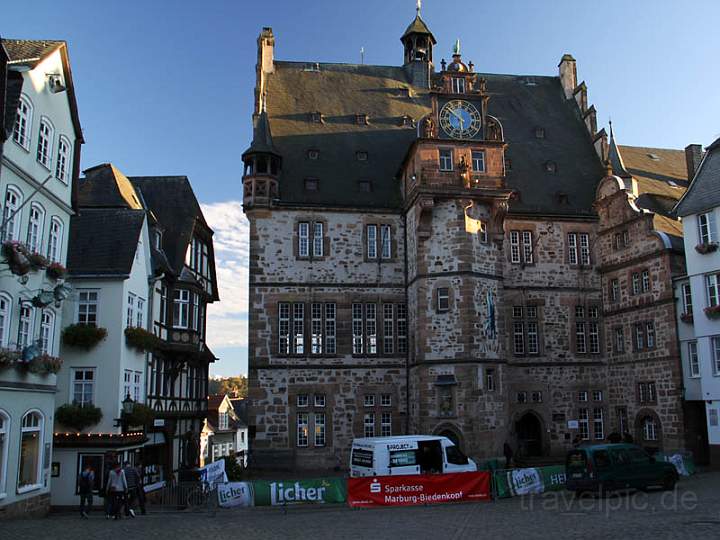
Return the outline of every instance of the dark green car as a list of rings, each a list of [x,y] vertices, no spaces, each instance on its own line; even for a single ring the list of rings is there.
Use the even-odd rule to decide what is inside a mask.
[[[603,493],[614,490],[632,488],[641,490],[657,486],[671,491],[678,479],[678,474],[673,464],[662,461],[657,461],[638,446],[630,444],[599,444],[578,447],[568,452],[566,460],[567,489],[577,492],[596,492]]]

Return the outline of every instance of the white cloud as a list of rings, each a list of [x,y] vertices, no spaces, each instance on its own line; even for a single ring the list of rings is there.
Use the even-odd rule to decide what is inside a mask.
[[[208,318],[207,325],[208,341],[211,348],[247,345],[248,285],[249,271],[248,267],[249,251],[249,224],[242,211],[242,203],[238,201],[225,201],[223,202],[201,205],[203,213],[209,225],[215,232],[213,241],[220,302],[208,306]]]

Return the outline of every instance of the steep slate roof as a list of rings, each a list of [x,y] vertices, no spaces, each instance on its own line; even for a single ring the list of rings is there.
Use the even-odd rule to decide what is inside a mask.
[[[194,194],[188,178],[184,176],[148,176],[144,177],[130,177],[130,181],[134,187],[141,191],[142,196],[163,227],[164,231],[163,238],[170,240],[162,243],[169,264],[175,274],[179,275],[184,265],[186,249],[191,240],[196,218],[212,232],[205,221],[199,204]]]
[[[66,43],[65,41],[57,40],[35,40],[13,39],[3,39],[2,41],[8,54],[11,64],[16,64],[28,66],[32,69],[41,61]]]
[[[415,18],[408,26],[402,36],[401,39],[412,33],[427,34],[431,37],[433,44],[437,43],[432,33],[427,25],[418,13]]]
[[[125,208],[87,208],[71,218],[67,263],[70,276],[78,277],[91,275],[114,276],[126,276],[130,273],[137,248],[139,237],[145,217],[145,211]]]
[[[614,142],[611,138],[610,149],[610,157],[615,174],[619,176],[632,176],[637,182],[638,197],[636,201],[636,206],[654,213],[653,224],[655,229],[672,236],[673,245],[682,246],[682,224],[675,217],[672,212],[674,206],[686,192],[688,184],[685,152],[680,150],[618,145],[614,150]],[[621,169],[617,168],[620,163]]]
[[[399,184],[395,176],[410,146],[417,138],[417,127],[403,126],[402,118],[404,114],[417,121],[430,112],[431,101],[428,90],[410,85],[402,67],[343,64],[319,64],[319,71],[306,70],[305,63],[275,61],[275,70],[268,78],[267,109],[274,145],[284,160],[280,181],[280,198],[283,203],[312,205],[317,204],[360,207],[398,208],[400,204]],[[520,191],[520,198],[512,203],[511,212],[559,214],[591,214],[596,183],[603,177],[603,171],[574,100],[566,100],[557,77],[531,77],[534,84],[528,85],[526,76],[477,74],[487,79],[487,89],[490,94],[489,113],[502,123],[512,167],[507,174],[507,186]],[[304,178],[319,178],[319,190],[314,192],[304,190]],[[358,112],[369,114],[369,125],[356,125],[355,116]],[[372,180],[372,193],[360,191],[358,180]],[[311,123],[309,114],[315,111],[323,113],[324,123]],[[546,161],[557,163],[557,173],[545,172]],[[545,129],[545,139],[537,139],[534,132],[537,125]],[[320,150],[316,161],[306,158],[309,149]],[[369,152],[367,161],[357,161],[357,151]],[[558,205],[559,194],[567,196],[568,204]]]
[[[720,137],[706,148],[706,154],[686,194],[678,204],[675,210],[679,216],[701,213],[716,207],[720,206]]]
[[[81,207],[122,207],[136,209],[143,209],[139,195],[126,176],[113,165],[106,163],[84,170],[85,177],[80,181],[78,189],[78,202]]]

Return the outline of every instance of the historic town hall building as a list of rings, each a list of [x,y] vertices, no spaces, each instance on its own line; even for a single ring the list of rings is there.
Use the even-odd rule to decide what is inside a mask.
[[[684,447],[681,375],[673,318],[671,280],[682,259],[682,242],[657,229],[657,216],[674,205],[655,197],[644,207],[642,190],[654,182],[677,185],[676,202],[687,187],[687,175],[664,175],[660,169],[686,160],[684,151],[671,151],[648,164],[647,182],[638,184],[632,169],[624,170],[621,151],[597,126],[594,107],[588,106],[586,85],[577,81],[575,59],[563,55],[558,77],[484,74],[461,56],[458,42],[449,63],[437,57],[436,39],[418,13],[401,38],[404,54],[401,67],[275,61],[273,32],[266,27],[259,36],[253,143],[244,153],[243,199],[250,226],[250,421],[255,463],[301,467],[346,466],[352,438],[410,433],[441,433],[457,441],[466,453],[479,458],[500,455],[506,441],[522,456],[561,454],[575,439],[604,440],[613,432],[628,434],[646,447],[670,449]]]

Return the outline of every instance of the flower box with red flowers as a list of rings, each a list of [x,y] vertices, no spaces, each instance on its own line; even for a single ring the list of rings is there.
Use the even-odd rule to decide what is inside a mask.
[[[684,313],[682,314],[681,314],[680,318],[682,322],[690,324],[694,321],[692,313]]]
[[[708,243],[704,243],[696,245],[695,248],[696,251],[701,254],[706,254],[714,252],[718,249],[718,242],[710,242]]]
[[[61,263],[54,262],[48,266],[46,270],[46,275],[51,279],[56,281],[60,279],[64,279],[66,275],[67,271],[65,267]]]
[[[716,305],[716,306],[705,307],[704,311],[706,315],[709,319],[716,319],[720,318],[720,305]]]

